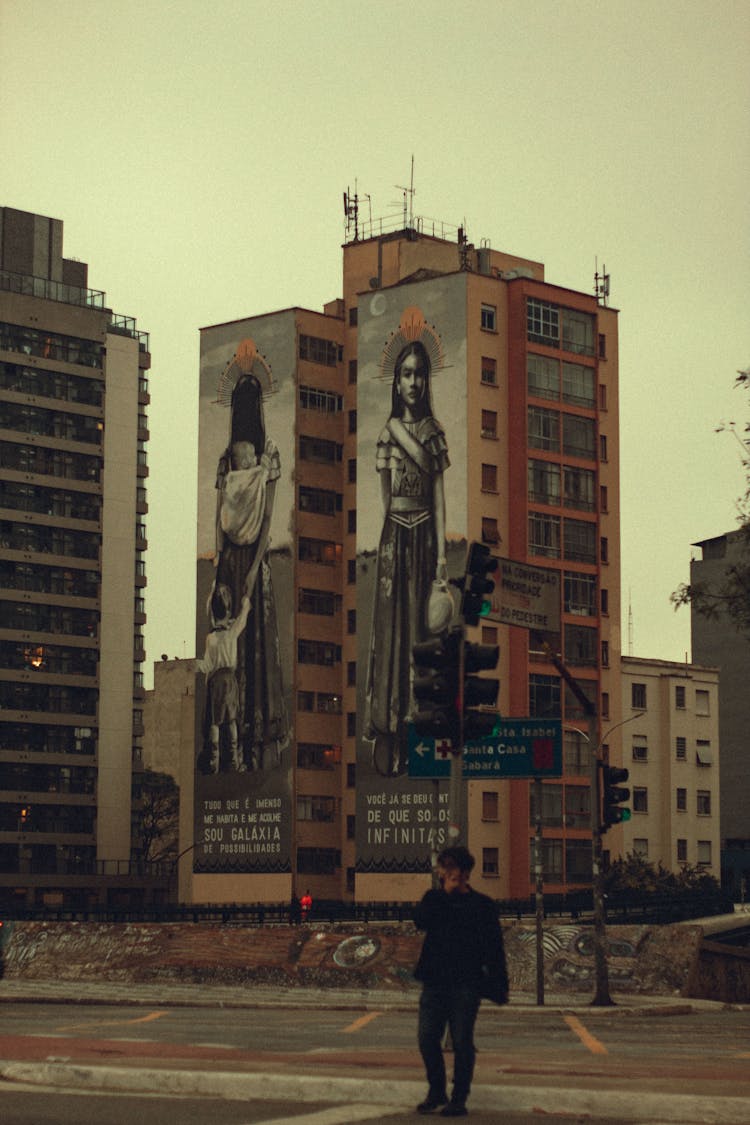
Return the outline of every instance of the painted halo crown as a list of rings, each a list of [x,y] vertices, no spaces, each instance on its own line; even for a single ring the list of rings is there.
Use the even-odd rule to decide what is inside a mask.
[[[220,375],[217,386],[217,403],[227,407],[231,405],[233,391],[242,376],[252,374],[259,382],[264,400],[274,393],[277,389],[270,366],[265,358],[258,351],[253,338],[245,338],[239,343],[237,350]]]
[[[381,378],[392,378],[397,357],[406,345],[419,341],[424,346],[430,361],[431,375],[445,366],[445,358],[441,339],[434,326],[428,325],[420,308],[416,306],[408,306],[402,313],[398,328],[392,332],[385,344],[381,358],[378,375]]]

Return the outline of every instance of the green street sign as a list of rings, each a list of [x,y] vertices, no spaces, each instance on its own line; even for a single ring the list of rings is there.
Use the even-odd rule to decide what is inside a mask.
[[[562,777],[562,721],[558,719],[546,720],[525,718],[521,719],[499,719],[490,738],[466,743],[462,758],[463,776],[467,779],[515,778],[519,779],[554,778]],[[409,727],[408,777],[441,779],[450,777],[451,743],[446,739],[438,740],[428,736],[419,737],[411,726]]]

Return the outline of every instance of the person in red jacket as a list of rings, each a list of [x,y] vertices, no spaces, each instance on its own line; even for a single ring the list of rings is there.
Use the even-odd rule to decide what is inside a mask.
[[[465,847],[455,846],[444,849],[437,858],[437,871],[441,888],[428,890],[416,909],[414,919],[417,929],[425,931],[425,941],[413,976],[423,984],[419,1009],[418,1040],[428,1082],[427,1098],[417,1106],[418,1113],[425,1114],[443,1106],[442,1117],[465,1116],[475,1061],[473,1034],[481,999],[485,997],[501,1004],[508,1001],[508,978],[501,930],[495,905],[490,898],[473,890],[468,881],[476,860]],[[450,1029],[454,1055],[453,1089],[449,1101],[446,1089],[446,1073],[442,1045],[446,1024]]]
[[[302,922],[306,922],[312,906],[312,898],[309,890],[306,890],[305,894],[301,896],[300,900],[301,918]]]

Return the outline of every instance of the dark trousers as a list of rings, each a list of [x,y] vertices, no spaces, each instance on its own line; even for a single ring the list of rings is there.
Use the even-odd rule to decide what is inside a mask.
[[[446,1088],[446,1076],[442,1042],[446,1027],[450,1029],[454,1053],[453,1100],[464,1103],[470,1091],[476,1053],[473,1040],[473,1033],[480,1002],[480,996],[477,988],[465,985],[443,986],[424,985],[419,1004],[418,1043],[424,1063],[430,1092],[438,1096],[444,1095]]]

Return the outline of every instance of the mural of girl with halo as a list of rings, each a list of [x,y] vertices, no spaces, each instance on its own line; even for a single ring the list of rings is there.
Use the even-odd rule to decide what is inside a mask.
[[[444,364],[439,337],[426,323],[422,312],[413,306],[404,310],[399,327],[387,344],[381,360],[381,372],[392,375],[390,414],[376,444],[376,468],[379,475],[384,516],[377,554],[371,637],[365,695],[364,737],[372,743],[372,764],[378,773],[389,777],[405,773],[408,766],[407,726],[414,712],[412,646],[446,626],[452,614],[452,602],[447,589],[445,497],[443,475],[450,463],[444,430],[432,412],[431,373]]]
[[[218,400],[230,407],[228,444],[219,459],[216,480],[216,569],[208,605],[212,624],[202,665],[208,677],[206,724],[209,747],[208,772],[260,770],[278,766],[290,734],[282,680],[282,670],[275,600],[267,551],[280,462],[278,449],[265,430],[263,397],[274,389],[270,369],[250,338],[242,341],[219,381]],[[229,668],[211,668],[211,648],[229,648]],[[222,720],[228,721],[229,736],[219,749],[217,735]],[[236,642],[236,653],[227,642],[229,633]]]

